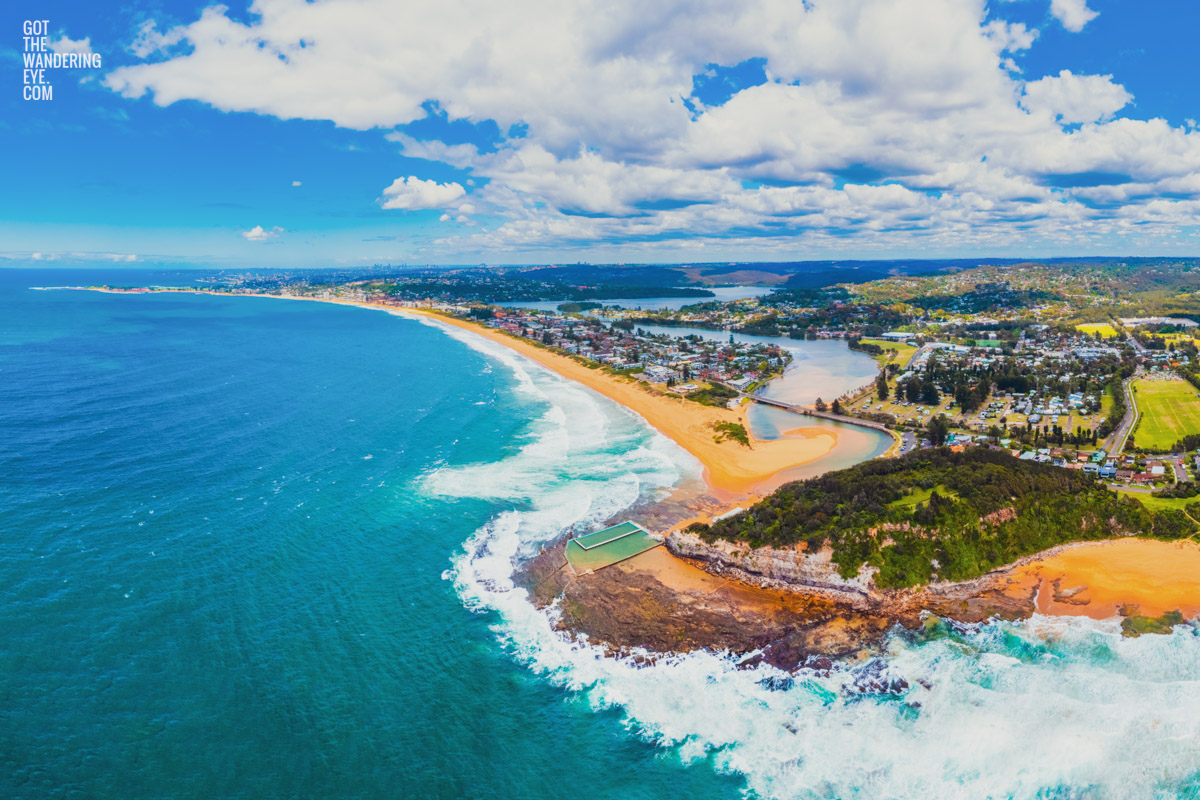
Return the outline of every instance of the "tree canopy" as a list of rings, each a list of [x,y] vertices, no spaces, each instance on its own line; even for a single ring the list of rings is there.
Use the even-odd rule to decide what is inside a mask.
[[[865,563],[879,568],[875,582],[883,588],[920,585],[935,580],[967,580],[1022,557],[1071,541],[1097,540],[1136,533],[1172,539],[1192,534],[1197,526],[1181,511],[1150,512],[1134,500],[1118,496],[1086,473],[1014,458],[1005,452],[973,447],[959,453],[941,448],[914,452],[897,459],[880,459],[784,486],[739,516],[690,528],[710,540],[718,538],[749,543],[750,547],[804,544],[814,549],[828,544],[843,577],[853,577]]]

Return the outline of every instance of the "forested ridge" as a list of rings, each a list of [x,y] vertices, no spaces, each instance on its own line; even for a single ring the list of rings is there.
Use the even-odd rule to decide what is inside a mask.
[[[813,550],[828,543],[843,577],[852,577],[864,563],[877,567],[876,584],[887,589],[919,585],[935,580],[967,580],[1021,558],[1067,542],[1095,540],[1133,534],[1177,539],[1195,532],[1195,523],[1182,511],[1149,512],[1138,502],[1119,496],[1083,472],[1013,458],[1007,452],[973,448],[960,452],[941,448],[914,452],[897,459],[880,459],[784,486],[742,514],[708,525],[697,524],[688,529],[711,541],[716,538],[744,542],[752,547],[792,545],[803,541]]]

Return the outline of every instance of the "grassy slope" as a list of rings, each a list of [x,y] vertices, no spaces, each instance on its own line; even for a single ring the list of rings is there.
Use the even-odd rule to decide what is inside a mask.
[[[1147,508],[1152,511],[1175,510],[1184,510],[1188,505],[1200,503],[1200,498],[1164,498],[1149,493],[1118,490],[1119,494],[1132,498]]]

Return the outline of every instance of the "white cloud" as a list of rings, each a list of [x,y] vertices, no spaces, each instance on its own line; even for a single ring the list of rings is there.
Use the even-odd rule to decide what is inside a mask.
[[[72,40],[64,34],[56,40],[50,42],[49,46],[54,53],[68,53],[93,54],[89,36],[79,40]]]
[[[386,0],[257,0],[249,23],[239,22],[215,5],[190,24],[160,31],[153,21],[141,26],[131,51],[155,60],[115,69],[105,85],[129,98],[150,94],[160,106],[190,98],[227,110],[330,121],[350,129],[379,128],[408,157],[449,164],[471,175],[470,204],[461,183],[401,177],[384,189],[378,203],[388,209],[438,209],[444,221],[485,217],[485,227],[443,242],[444,247],[514,250],[576,243],[669,242],[781,249],[788,242],[835,250],[853,236],[879,247],[1029,240],[1125,230],[1143,213],[1149,226],[1186,218],[1186,199],[1151,205],[1155,194],[1200,192],[1200,133],[1156,120],[1127,119],[1131,94],[1111,75],[1075,75],[1068,70],[1025,84],[1011,54],[1037,46],[1038,31],[994,17],[984,0],[752,0],[733,6],[682,1],[586,0],[568,4],[542,0],[461,7],[452,3],[415,7]],[[422,140],[394,127],[424,117],[430,99],[451,119],[526,126],[528,134],[489,146]],[[765,58],[766,84],[742,89],[723,104],[685,107],[696,76],[713,64],[732,65],[750,58]],[[1051,12],[1071,31],[1096,17],[1083,0],[1052,0]],[[1112,185],[1087,186],[1108,174]]]
[[[262,225],[257,225],[250,229],[242,232],[240,235],[248,241],[255,242],[263,242],[278,238],[283,231],[283,228],[276,226],[269,230],[264,229]]]
[[[146,20],[140,26],[136,36],[129,49],[132,54],[140,58],[161,52],[178,43],[186,37],[186,28],[182,26],[173,28],[165,34],[159,31],[155,20]]]
[[[383,195],[380,199],[383,209],[395,209],[412,210],[444,208],[465,195],[465,190],[460,184],[453,182],[442,184],[432,180],[423,180],[414,176],[399,178],[383,190]]]
[[[1034,112],[1049,112],[1065,123],[1084,123],[1109,119],[1133,99],[1124,87],[1113,82],[1112,75],[1075,75],[1069,70],[1062,70],[1058,76],[1048,76],[1025,84],[1022,105]]]
[[[290,183],[292,187],[300,187],[302,184],[302,182],[298,180],[294,180]]]
[[[1052,15],[1057,18],[1066,30],[1073,32],[1080,32],[1086,24],[1099,14],[1087,7],[1087,0],[1051,0],[1050,10]]]

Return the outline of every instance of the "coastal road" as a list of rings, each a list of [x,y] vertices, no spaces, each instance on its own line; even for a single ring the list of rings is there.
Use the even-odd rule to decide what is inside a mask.
[[[1132,390],[1132,382],[1140,376],[1136,374],[1123,382],[1123,389],[1127,411],[1120,424],[1107,441],[1106,450],[1110,456],[1119,454],[1124,448],[1129,435],[1138,420],[1138,411]]]

